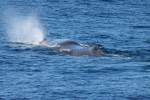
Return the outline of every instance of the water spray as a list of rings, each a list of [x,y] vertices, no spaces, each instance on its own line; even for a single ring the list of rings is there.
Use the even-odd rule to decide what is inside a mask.
[[[7,21],[7,27],[8,27],[7,29],[8,41],[12,42],[16,42],[20,43],[29,44],[37,45],[42,41],[44,40],[44,33],[43,28],[42,28],[40,23],[37,17],[33,16],[13,16],[13,18],[10,18],[8,23]]]

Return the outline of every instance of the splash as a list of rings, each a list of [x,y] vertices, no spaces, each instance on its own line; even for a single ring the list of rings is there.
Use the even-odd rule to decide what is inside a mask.
[[[28,44],[38,45],[40,41],[41,42],[44,38],[44,33],[43,28],[42,28],[40,23],[36,16],[11,16],[14,18],[10,18],[9,16],[9,21],[6,23],[8,24],[7,27],[7,31],[8,41],[13,42],[23,43]]]

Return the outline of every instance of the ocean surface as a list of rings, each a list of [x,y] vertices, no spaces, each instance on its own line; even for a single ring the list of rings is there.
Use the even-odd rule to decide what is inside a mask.
[[[0,100],[150,100],[150,0],[1,0],[0,3],[0,71]],[[98,57],[82,56],[78,57],[60,54],[52,51],[46,48],[38,47],[31,47],[27,48],[22,45],[17,46],[10,42],[8,42],[6,35],[8,28],[4,19],[7,20],[5,16],[8,10],[16,9],[17,15],[26,16],[34,12],[38,17],[45,31],[46,37],[49,41],[57,39],[71,39],[86,44],[95,44],[102,45],[111,56],[102,56]],[[13,18],[13,14],[8,14]]]

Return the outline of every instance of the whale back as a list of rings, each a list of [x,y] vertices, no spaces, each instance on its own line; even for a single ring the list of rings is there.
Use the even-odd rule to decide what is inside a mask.
[[[95,47],[94,48],[86,45],[83,45],[77,42],[71,40],[67,40],[67,41],[60,42],[58,45],[60,46],[59,50],[64,53],[67,54],[75,56],[89,55],[90,56],[99,56],[103,54],[103,51]]]
[[[72,40],[67,40],[63,41],[59,41],[55,44],[57,45],[49,45],[47,41],[42,41],[40,44],[43,46],[45,46],[57,51],[65,54],[76,56],[88,55],[91,56],[99,56],[104,55],[104,53],[102,49],[96,46],[84,45]]]
[[[60,43],[58,43],[59,45],[64,46],[71,46],[76,45],[80,45],[80,44],[74,41],[70,40],[65,40],[67,41],[64,41]]]

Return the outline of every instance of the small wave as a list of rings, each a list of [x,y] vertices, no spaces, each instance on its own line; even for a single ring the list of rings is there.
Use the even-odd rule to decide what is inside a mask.
[[[49,48],[37,45],[28,44],[13,42],[8,42],[6,46],[5,44],[5,48],[6,48],[11,51],[14,52],[20,53],[21,52],[32,52],[30,53],[34,52],[38,53],[44,55],[42,54],[49,55],[54,55],[59,54],[57,52]]]
[[[150,29],[150,26],[142,25],[138,25],[136,26],[132,26],[132,28],[137,29]]]

